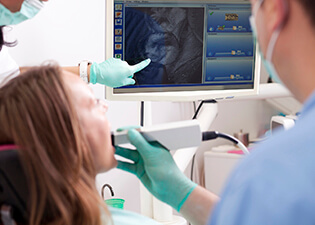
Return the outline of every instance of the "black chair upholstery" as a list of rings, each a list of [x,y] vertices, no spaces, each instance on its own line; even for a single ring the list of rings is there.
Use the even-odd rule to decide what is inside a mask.
[[[10,150],[1,150],[0,153],[0,207],[4,205],[11,206],[11,213],[12,217],[16,223],[21,224],[25,224],[28,219],[27,204],[29,196],[28,189],[27,180],[21,164],[19,158],[18,150]]]

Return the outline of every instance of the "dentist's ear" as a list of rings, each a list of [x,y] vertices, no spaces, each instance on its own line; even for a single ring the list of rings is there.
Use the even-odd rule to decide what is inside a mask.
[[[289,2],[290,0],[266,0],[264,1],[269,3],[267,4],[271,4],[270,9],[270,15],[269,28],[271,32],[273,32],[278,29],[279,29],[283,26],[284,26],[287,20],[289,12]]]

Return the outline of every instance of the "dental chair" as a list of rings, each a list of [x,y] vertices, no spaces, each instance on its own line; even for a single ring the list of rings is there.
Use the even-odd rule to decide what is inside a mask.
[[[22,225],[27,224],[29,214],[27,208],[28,199],[29,197],[27,181],[26,177],[19,159],[19,155],[17,149],[16,151],[16,146],[2,146],[0,149],[0,207],[1,211],[0,216],[0,225]]]

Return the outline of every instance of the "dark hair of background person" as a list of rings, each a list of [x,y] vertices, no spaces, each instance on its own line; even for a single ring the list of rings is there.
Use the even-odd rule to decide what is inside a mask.
[[[100,208],[105,210],[107,223],[111,220],[109,213],[104,202],[100,197],[95,185],[96,168],[93,163],[91,150],[86,136],[81,127],[75,107],[72,102],[70,89],[64,81],[61,68],[55,65],[48,65],[33,68],[13,79],[0,88],[0,144],[15,144],[27,178],[30,196],[28,198],[29,224],[36,225],[48,224],[53,225],[102,225]]]
[[[16,45],[17,43],[17,41],[11,42],[6,42],[4,39],[3,28],[6,26],[0,26],[0,51],[1,51],[3,46],[5,45],[6,46],[12,47]]]
[[[314,26],[314,30],[315,28],[315,1],[313,0],[297,0],[301,3],[305,10],[308,14],[310,17],[311,21]]]

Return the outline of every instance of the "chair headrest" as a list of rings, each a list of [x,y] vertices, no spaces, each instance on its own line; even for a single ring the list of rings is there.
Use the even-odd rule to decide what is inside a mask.
[[[28,186],[26,177],[22,166],[20,162],[19,155],[17,148],[12,147],[4,148],[3,145],[0,149],[0,206],[5,205],[11,206],[11,213],[12,217],[17,223],[22,224],[26,223],[29,214],[27,210],[27,204],[29,196]]]

